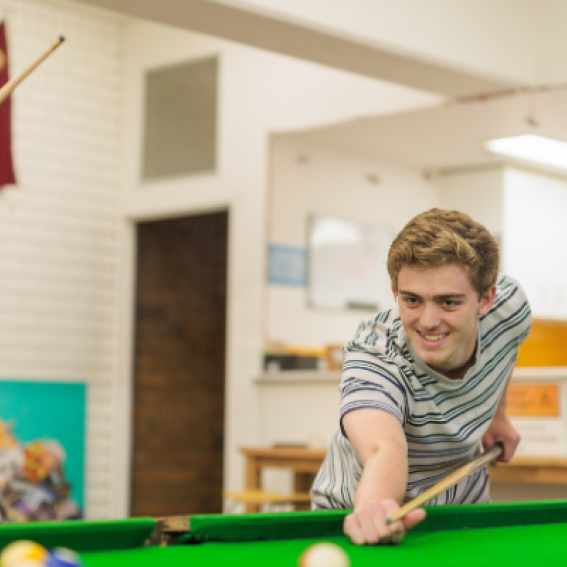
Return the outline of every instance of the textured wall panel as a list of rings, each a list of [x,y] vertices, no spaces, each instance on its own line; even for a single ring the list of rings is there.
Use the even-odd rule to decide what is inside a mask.
[[[0,191],[0,376],[15,379],[58,380],[79,380],[88,383],[88,406],[85,507],[89,518],[105,518],[113,515],[113,482],[116,361],[116,327],[117,209],[119,196],[123,58],[121,37],[123,21],[67,3],[44,0],[0,0],[0,12],[7,21],[11,77],[23,69],[62,33],[68,41],[18,87],[13,96],[14,154],[18,186]]]

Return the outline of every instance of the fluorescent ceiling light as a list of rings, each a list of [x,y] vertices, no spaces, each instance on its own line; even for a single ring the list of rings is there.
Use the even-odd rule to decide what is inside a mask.
[[[567,143],[562,141],[557,140],[537,135],[530,134],[496,139],[488,141],[484,146],[491,152],[559,168],[563,169],[567,169]]]

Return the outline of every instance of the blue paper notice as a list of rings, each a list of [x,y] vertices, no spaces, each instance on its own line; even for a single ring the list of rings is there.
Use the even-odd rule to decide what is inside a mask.
[[[270,284],[279,285],[305,287],[307,284],[307,252],[305,248],[270,244],[268,252],[268,280]]]

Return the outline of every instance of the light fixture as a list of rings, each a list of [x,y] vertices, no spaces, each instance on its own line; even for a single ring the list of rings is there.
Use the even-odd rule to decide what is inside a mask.
[[[562,141],[557,140],[537,135],[528,134],[491,140],[485,143],[485,148],[491,152],[519,159],[567,170],[567,143]]]

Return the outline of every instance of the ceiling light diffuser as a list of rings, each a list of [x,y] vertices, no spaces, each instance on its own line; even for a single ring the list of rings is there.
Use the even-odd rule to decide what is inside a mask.
[[[529,134],[496,139],[486,142],[485,146],[488,151],[507,156],[563,169],[567,170],[567,143],[565,142],[541,136]]]

